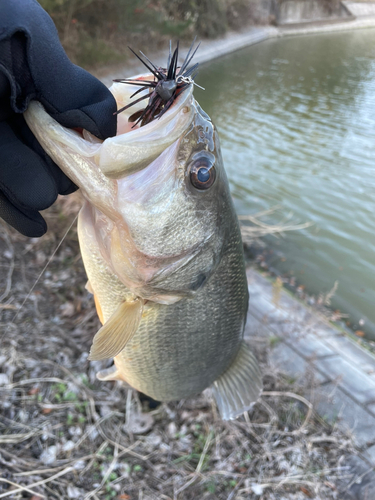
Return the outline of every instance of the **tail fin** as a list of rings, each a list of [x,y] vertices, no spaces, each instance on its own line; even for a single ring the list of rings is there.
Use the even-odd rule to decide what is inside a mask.
[[[250,409],[260,396],[263,387],[261,373],[257,362],[253,354],[243,341],[241,347],[232,365],[215,381],[211,387],[214,396],[221,416],[223,420],[231,420],[236,418]]]

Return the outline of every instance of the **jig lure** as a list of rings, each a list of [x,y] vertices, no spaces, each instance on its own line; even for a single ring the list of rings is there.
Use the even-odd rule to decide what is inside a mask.
[[[144,53],[140,51],[141,55],[147,60],[143,59],[129,47],[131,51],[151,72],[154,76],[154,80],[128,79],[114,79],[115,82],[131,85],[135,85],[141,87],[130,97],[132,98],[148,88],[149,92],[126,106],[118,110],[115,114],[118,114],[145,99],[149,99],[147,106],[131,115],[128,120],[130,122],[135,122],[133,127],[139,124],[143,126],[160,117],[169,109],[175,100],[189,85],[193,84],[204,90],[201,86],[197,85],[194,80],[198,72],[198,62],[188,69],[188,67],[199,47],[200,43],[193,49],[195,42],[195,38],[182,65],[178,68],[179,42],[172,55],[172,49],[170,41],[169,54],[167,68],[156,67]]]

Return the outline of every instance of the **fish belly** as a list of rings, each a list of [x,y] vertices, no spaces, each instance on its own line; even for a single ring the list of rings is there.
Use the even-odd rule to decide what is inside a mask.
[[[204,286],[191,298],[183,299],[175,304],[165,305],[149,302],[145,304],[140,324],[134,336],[120,354],[115,357],[115,362],[120,378],[138,390],[157,400],[165,401],[181,399],[200,392],[207,388],[228,369],[239,351],[241,345],[248,304],[248,294],[240,234],[235,229],[228,239],[222,260],[215,272]],[[105,323],[122,302],[133,295],[117,278],[103,259],[95,234],[91,207],[87,205],[82,209],[79,219],[79,237],[82,255],[89,281],[102,310]]]

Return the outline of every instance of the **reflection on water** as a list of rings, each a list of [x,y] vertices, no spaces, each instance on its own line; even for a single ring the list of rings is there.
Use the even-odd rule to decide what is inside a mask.
[[[268,243],[277,250],[273,265],[283,272],[293,272],[299,284],[304,284],[309,292],[316,294],[330,290],[337,279],[340,284],[331,305],[350,314],[356,328],[360,319],[365,319],[365,332],[375,339],[375,29],[349,32],[271,40],[230,55],[201,68],[198,83],[207,88],[206,92],[196,90],[195,94],[203,108],[208,112],[219,129],[224,159],[237,209],[240,214],[253,213],[281,203],[285,214],[294,213],[294,220],[315,222],[313,227],[302,231],[287,233],[283,240],[268,238]]]

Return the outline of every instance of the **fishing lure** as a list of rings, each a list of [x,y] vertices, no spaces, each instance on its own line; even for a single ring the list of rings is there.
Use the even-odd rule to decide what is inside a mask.
[[[138,99],[118,110],[115,114],[118,114],[145,99],[149,99],[147,106],[143,109],[139,110],[128,118],[128,122],[135,122],[132,128],[139,124],[143,126],[160,117],[169,109],[177,97],[192,84],[205,89],[196,84],[194,80],[198,73],[198,62],[188,69],[188,67],[200,45],[200,42],[194,50],[195,38],[182,65],[178,68],[179,42],[172,55],[172,47],[170,42],[167,68],[156,67],[144,53],[140,51],[141,55],[147,60],[145,61],[129,47],[131,51],[151,72],[154,76],[154,80],[128,79],[115,79],[114,82],[122,83],[130,85],[141,86],[130,98],[132,98],[143,91],[149,88],[149,92]]]

